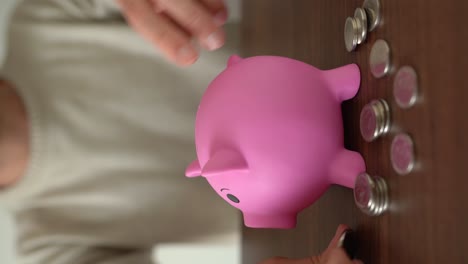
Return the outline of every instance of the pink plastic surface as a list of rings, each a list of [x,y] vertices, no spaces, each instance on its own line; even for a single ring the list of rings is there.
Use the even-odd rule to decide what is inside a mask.
[[[338,184],[353,189],[356,177],[365,170],[365,165],[360,153],[346,150],[343,145],[343,126],[340,102],[353,98],[358,91],[360,83],[360,72],[357,65],[351,64],[336,69],[323,71],[302,62],[288,58],[271,56],[261,56],[242,59],[233,55],[229,60],[227,68],[212,81],[202,98],[197,115],[195,130],[196,147],[198,159],[188,166],[186,173],[187,177],[203,176],[220,196],[229,203],[243,212],[245,225],[254,228],[279,228],[286,229],[295,227],[297,214],[317,200],[331,184]]]

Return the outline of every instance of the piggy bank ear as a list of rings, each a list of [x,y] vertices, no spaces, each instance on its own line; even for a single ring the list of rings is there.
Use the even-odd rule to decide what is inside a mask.
[[[187,177],[194,177],[201,176],[201,168],[198,160],[195,160],[188,166],[185,173]]]
[[[232,172],[245,172],[249,171],[247,163],[240,153],[230,150],[223,150],[215,153],[202,169],[202,175],[205,177],[210,177],[227,173]]]
[[[243,59],[237,55],[232,55],[228,60],[227,66],[229,67],[237,63]]]

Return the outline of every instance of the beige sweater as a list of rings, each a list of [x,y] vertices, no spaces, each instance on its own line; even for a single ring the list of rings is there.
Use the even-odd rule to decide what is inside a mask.
[[[184,168],[195,156],[193,138],[193,126],[198,103],[205,88],[215,75],[224,69],[228,56],[236,52],[237,40],[235,26],[229,25],[228,45],[220,51],[202,54],[201,58],[194,66],[183,69],[169,63],[150,45],[126,25],[113,3],[107,0],[28,0],[19,5],[9,27],[9,42],[6,61],[1,73],[14,83],[26,104],[31,124],[32,156],[27,173],[17,185],[0,191],[0,204],[14,212],[18,230],[18,263],[56,264],[113,263],[149,263],[150,248],[159,243],[183,241],[194,241],[236,232],[239,224],[238,212],[219,199],[203,179],[188,179],[184,177]]]

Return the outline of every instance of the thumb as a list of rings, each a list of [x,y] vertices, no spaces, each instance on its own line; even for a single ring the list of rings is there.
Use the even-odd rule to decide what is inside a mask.
[[[348,230],[351,229],[346,225],[342,224],[338,226],[338,227],[333,238],[329,244],[328,248],[325,250],[325,254],[326,252],[339,247],[339,243],[342,235]]]
[[[329,255],[327,261],[322,264],[361,264],[363,263],[359,260],[350,260],[343,249],[337,248],[330,250]]]
[[[333,238],[332,239],[327,248],[321,255],[321,259],[327,264],[331,254],[337,254],[333,252],[337,250],[344,253],[344,257],[349,261],[349,258],[339,244],[343,234],[348,230],[351,229],[346,225],[341,224],[338,227]]]

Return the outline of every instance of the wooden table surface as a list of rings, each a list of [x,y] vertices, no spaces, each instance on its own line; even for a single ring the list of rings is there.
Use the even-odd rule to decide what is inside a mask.
[[[383,216],[367,217],[355,207],[351,190],[334,186],[316,203],[299,215],[298,228],[291,230],[243,229],[243,263],[250,264],[274,255],[301,257],[317,253],[326,247],[338,224],[345,223],[356,229],[359,237],[359,257],[367,264],[468,263],[468,139],[468,87],[466,79],[468,75],[468,33],[464,19],[468,14],[468,2],[459,0],[438,1],[434,0],[381,0],[383,20],[380,26],[368,35],[368,39],[353,52],[349,53],[344,49],[343,30],[346,17],[353,15],[355,8],[361,7],[363,0],[245,0],[243,4],[242,46],[243,56],[264,55],[281,55],[304,61],[322,69],[330,69],[349,63],[358,63],[362,72],[361,90],[356,98],[343,104],[346,148],[361,152],[366,160],[369,174],[383,176],[389,185],[391,198],[391,210]],[[384,97],[391,106],[393,123],[391,133],[371,143],[367,143],[361,138],[359,130],[359,115],[363,106],[371,100]],[[414,138],[418,163],[417,171],[405,176],[399,176],[392,170],[389,154],[391,140],[397,131],[407,132]],[[418,102],[413,108],[406,110],[398,108],[392,96],[392,85],[396,70],[403,65],[412,65],[419,75],[420,97]],[[380,37],[390,44],[392,56],[392,69],[389,75],[380,79],[373,78],[369,70],[368,63],[371,46]]]

